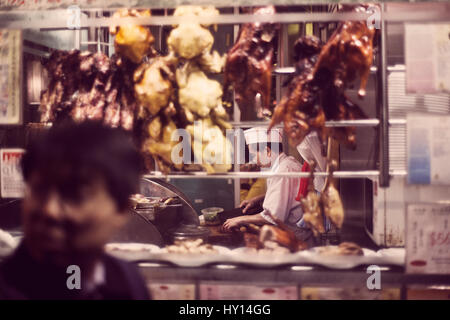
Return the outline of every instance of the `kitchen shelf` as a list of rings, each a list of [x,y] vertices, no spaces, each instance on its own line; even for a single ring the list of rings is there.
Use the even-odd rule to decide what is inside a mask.
[[[379,119],[373,118],[372,119],[354,120],[345,120],[325,121],[325,127],[345,127],[349,126],[358,127],[374,127],[379,125]],[[259,126],[268,126],[270,122],[268,121],[242,121],[238,122],[229,122],[233,128],[247,128]],[[389,119],[389,125],[406,125],[406,119]],[[51,127],[53,123],[29,123],[29,125],[44,125]],[[41,104],[37,102],[27,103],[33,106],[38,106]],[[279,124],[274,127],[279,128],[283,128],[283,124]]]
[[[203,267],[189,268],[153,263],[138,263],[137,265],[145,278],[152,281],[216,281],[266,283],[284,283],[304,285],[327,285],[331,284],[344,286],[354,285],[361,286],[365,286],[368,277],[367,270],[367,266],[361,266],[347,270],[334,270],[323,267],[306,265],[304,266],[285,266],[274,268],[260,268],[248,267],[241,265],[217,265],[209,267]],[[384,285],[405,285],[420,284],[429,286],[432,285],[450,285],[450,278],[448,275],[430,274],[406,274],[403,267],[395,266],[380,266],[382,280]]]
[[[274,74],[279,75],[288,75],[295,74],[295,67],[280,67],[282,68],[277,68],[274,70]],[[403,65],[397,65],[395,66],[388,66],[387,69],[390,72],[396,72],[405,71],[406,69],[407,68]],[[372,66],[370,69],[371,73],[376,73],[378,69],[376,66]]]
[[[116,0],[112,1],[108,0],[90,0],[88,1],[77,1],[77,6],[87,11],[96,10],[100,7],[107,9],[116,9],[125,7],[134,8],[152,8],[156,9],[173,8],[181,4],[186,5],[211,5],[220,8],[234,6],[238,7],[247,6],[255,6],[255,0],[210,0],[206,1],[202,0],[132,0]],[[0,8],[6,10],[19,10],[23,11],[30,10],[47,10],[62,9],[74,4],[73,0],[59,0],[55,1],[49,0],[23,0],[21,1],[4,1],[0,4]],[[314,0],[259,0],[256,5],[261,6],[270,5],[279,6],[308,5],[320,5],[327,2]],[[427,2],[430,0],[397,0],[396,2],[402,4]],[[333,1],[329,0],[329,4],[333,5],[338,3],[345,4],[354,4],[356,0],[347,0]],[[379,0],[378,3],[388,3],[393,0]]]
[[[188,172],[172,173],[166,174],[158,171],[154,171],[144,175],[143,178],[152,179],[152,178],[165,179],[191,179],[195,178],[208,179],[232,179],[255,178],[287,177],[290,178],[306,178],[310,176],[310,172],[286,172],[282,173],[262,172],[232,172],[209,174],[206,172]],[[350,178],[360,178],[375,177],[379,176],[379,170],[366,170],[364,171],[336,171],[332,174],[334,178],[341,178],[345,179]],[[399,170],[390,171],[390,176],[406,176],[408,172]],[[328,172],[315,172],[313,176],[328,176]]]
[[[373,13],[334,12],[330,13],[277,13],[273,15],[233,14],[221,14],[216,16],[206,17],[202,17],[202,23],[217,24],[238,24],[255,22],[266,23],[287,23],[343,21],[354,20],[352,21],[373,19]],[[13,11],[0,10],[0,28],[13,29],[68,29],[68,21],[72,21],[73,18],[68,10],[64,9],[55,9],[55,10]],[[122,24],[132,24],[160,26],[178,24],[182,22],[198,21],[198,18],[166,16],[159,16],[132,18],[124,18],[86,17],[81,15],[79,27],[81,28],[98,27],[96,28],[115,26]],[[380,17],[381,21],[402,23],[403,22],[441,22],[450,20],[450,11],[444,10],[436,10],[419,12],[417,11],[395,12],[384,12]],[[106,8],[87,9],[93,12],[101,11],[104,12],[113,12],[117,9]],[[229,3],[227,7],[233,7],[239,4]],[[48,19],[48,13],[52,13],[52,19]],[[155,7],[149,4],[149,8]]]
[[[276,68],[273,72],[274,74],[279,75],[288,75],[295,74],[295,67],[284,67],[280,68]],[[377,72],[377,68],[376,66],[372,66],[370,69],[371,73],[375,73]]]
[[[374,127],[379,125],[380,121],[376,118],[370,118],[372,119],[352,120],[331,120],[325,122],[325,127],[345,127],[349,126],[358,127]],[[243,121],[239,122],[229,122],[235,128],[243,128],[259,126],[265,126],[269,125],[270,121]],[[389,119],[389,125],[406,125],[406,119]],[[284,125],[280,124],[275,127],[283,128]]]

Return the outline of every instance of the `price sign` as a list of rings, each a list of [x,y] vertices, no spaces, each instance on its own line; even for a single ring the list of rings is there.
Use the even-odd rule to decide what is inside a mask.
[[[152,299],[157,300],[195,300],[195,296],[196,288],[195,284],[185,284],[163,283],[159,283],[153,282],[147,285],[151,293]]]
[[[450,159],[450,145],[448,142],[450,138],[450,117],[445,115],[417,114],[412,113],[407,115],[407,140],[408,162],[408,183],[413,184],[425,184],[450,185],[450,168],[448,165],[448,159]]]
[[[450,274],[450,230],[449,226],[450,218],[450,204],[408,204],[407,209],[406,221],[407,226],[406,237],[406,272],[412,273]]]
[[[249,284],[233,284],[211,283],[201,283],[199,287],[200,300],[298,300],[298,290],[297,286],[289,285],[266,285],[268,286]]]
[[[419,94],[432,94],[444,92],[450,92],[450,24],[405,24],[405,51],[406,73],[406,80],[407,92]]]
[[[20,167],[20,162],[21,158],[24,153],[24,149],[2,149],[0,150],[1,190],[1,198],[19,198],[23,197],[24,184],[22,174]]]
[[[22,34],[20,30],[0,30],[0,124],[20,124],[22,120],[21,107],[21,100],[22,94],[21,89],[22,51]]]

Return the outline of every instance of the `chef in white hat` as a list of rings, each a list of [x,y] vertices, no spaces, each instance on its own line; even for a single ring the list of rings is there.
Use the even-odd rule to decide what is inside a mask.
[[[289,226],[296,228],[298,222],[301,218],[303,213],[299,202],[295,200],[299,189],[299,178],[281,177],[271,177],[267,179],[267,190],[265,195],[259,196],[253,199],[244,201],[241,205],[243,215],[226,220],[223,225],[223,230],[230,230],[239,226],[251,223],[258,225],[267,224],[275,224],[275,221],[270,217],[272,216],[280,220]],[[257,164],[263,169],[265,168],[274,173],[289,172],[301,172],[301,165],[294,157],[288,156],[282,151],[282,131],[278,129],[272,129],[269,133],[265,127],[258,127],[244,131],[245,138],[249,148],[250,155]],[[262,203],[262,211],[252,215],[245,214],[251,209],[257,206]]]

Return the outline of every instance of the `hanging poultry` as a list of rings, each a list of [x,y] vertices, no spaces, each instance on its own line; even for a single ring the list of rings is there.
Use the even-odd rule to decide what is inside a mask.
[[[175,26],[175,27],[171,32],[167,40],[169,50],[174,52],[179,56],[185,59],[193,59],[207,52],[209,52],[213,45],[214,39],[210,31],[199,23],[191,21],[185,22]],[[177,8],[174,13],[174,16],[190,18],[199,17],[203,15],[203,11],[201,7],[189,6],[183,6]],[[212,15],[218,14],[218,10],[208,10],[207,12]]]
[[[119,66],[117,55],[110,58],[102,53],[81,52],[77,50],[69,51],[54,51],[45,65],[50,79],[48,87],[41,95],[41,103],[39,109],[41,116],[41,122],[57,122],[69,119],[78,122],[89,120],[103,121],[107,125],[113,127],[121,127],[127,130],[132,130],[136,106],[134,97],[132,93],[132,82],[129,74],[134,70],[125,64]]]
[[[167,173],[172,168],[181,170],[183,165],[180,163],[174,163],[172,159],[172,148],[179,142],[175,141],[172,141],[172,135],[177,129],[177,127],[173,120],[169,117],[165,116],[160,117],[158,116],[151,120],[147,127],[148,138],[144,142],[141,150],[145,157],[152,157],[157,163],[160,170]]]
[[[346,95],[341,93],[336,87],[332,86],[323,91],[321,95],[321,102],[325,115],[328,120],[351,120],[366,119],[367,117],[360,107],[349,99]],[[350,149],[355,150],[356,148],[356,127],[348,126],[346,127],[336,127],[328,129],[328,133],[335,139],[346,146]]]
[[[201,166],[209,173],[226,172],[231,169],[232,160],[231,157],[231,143],[224,135],[220,127],[216,124],[213,121],[209,116],[199,121],[200,134],[195,134],[195,125],[189,125],[185,128],[189,133],[191,137],[191,143],[194,156],[198,160],[202,160]]]
[[[116,53],[127,58],[135,64],[139,64],[145,56],[152,54],[152,45],[154,41],[154,38],[150,31],[147,27],[136,25],[121,25],[118,27],[110,27],[110,33],[115,36],[115,49]],[[120,9],[113,14],[113,18],[138,17],[150,17],[151,15],[150,10]]]
[[[189,60],[196,59],[199,64],[205,72],[220,73],[223,68],[225,57],[220,56],[216,51],[210,52],[214,42],[214,37],[208,29],[209,24],[201,23],[195,21],[201,21],[202,17],[218,15],[219,11],[213,7],[207,6],[203,7],[199,6],[180,6],[174,11],[174,16],[181,17],[185,17],[187,21],[175,26],[171,32],[167,40],[169,51],[177,57]]]
[[[274,24],[264,23],[249,23],[241,26],[237,39],[233,47],[229,50],[226,61],[224,87],[226,91],[231,84],[235,91],[235,99],[241,110],[254,107],[257,94],[261,95],[264,114],[270,116],[271,103],[272,71],[274,62],[275,42],[278,26]],[[275,14],[275,9],[272,5],[254,10],[253,14],[258,15],[271,15]]]
[[[310,176],[308,182],[308,191],[305,197],[300,200],[302,205],[303,213],[303,218],[305,222],[309,225],[313,232],[316,237],[320,234],[325,233],[324,223],[324,219],[321,208],[320,203],[320,199],[314,187],[314,177],[313,173],[315,169],[316,164],[312,161],[310,163]]]
[[[134,87],[135,95],[139,103],[153,116],[154,116],[163,108],[169,105],[173,97],[174,92],[173,83],[175,76],[170,64],[165,57],[157,57],[152,59],[147,63],[141,64],[134,74]]]
[[[373,25],[369,25],[366,21],[347,21],[340,24],[321,51],[317,63],[311,76],[315,78],[329,78],[329,80],[342,94],[349,86],[355,79],[358,74],[360,78],[360,87],[358,93],[359,97],[364,97],[367,91],[365,91],[373,59],[373,47],[376,30]],[[364,5],[359,5],[351,11],[358,13],[366,13],[372,6]]]
[[[190,111],[203,118],[209,115],[211,110],[222,107],[221,96],[222,98],[222,88],[219,82],[208,78],[204,72],[195,64],[191,62],[187,62],[185,65],[177,69],[176,73],[176,77],[179,90],[179,102],[182,107]]]
[[[169,55],[159,56],[140,66],[134,74],[135,94],[142,107],[138,116],[145,122],[141,129],[141,149],[144,156],[147,169],[154,170],[153,158],[158,165],[159,170],[167,173],[173,170],[200,170],[204,169],[209,173],[228,171],[231,167],[231,146],[229,140],[225,138],[224,130],[232,127],[228,123],[228,115],[222,104],[222,88],[219,82],[208,78],[207,73],[219,73],[223,68],[225,59],[216,52],[210,53],[214,39],[208,29],[209,25],[200,22],[202,17],[219,14],[214,7],[182,6],[175,10],[174,16],[183,17],[187,19],[175,26],[168,38]],[[191,154],[202,163],[175,163],[179,160],[172,157],[177,153],[179,141],[172,141],[177,129],[182,129],[179,133],[190,133],[190,140],[186,142],[182,134],[183,155],[183,161],[188,158],[192,160],[187,153]],[[196,125],[202,128],[199,135],[194,129]]]
[[[356,69],[361,77],[360,97],[364,96],[373,55],[373,40],[375,33],[373,28],[360,21],[343,22],[324,46],[317,38],[308,36],[298,39],[295,44],[296,74],[290,83],[287,94],[276,107],[268,130],[283,121],[289,142],[293,146],[298,145],[311,130],[316,130],[321,141],[325,145],[327,136],[331,136],[351,149],[356,149],[355,127],[335,128],[325,128],[325,120],[354,120],[367,118],[361,108],[346,97],[344,91],[356,77]],[[368,8],[360,5],[355,11],[365,10]]]
[[[323,208],[325,216],[329,218],[332,223],[339,229],[341,228],[344,220],[344,210],[340,196],[337,190],[334,185],[333,176],[333,172],[337,169],[337,164],[335,160],[332,160],[329,164],[329,174],[327,182],[321,195],[321,201]]]
[[[288,92],[276,107],[269,126],[269,130],[282,121],[284,122],[284,128],[288,138],[289,142],[292,146],[297,146],[312,129],[317,129],[321,141],[325,141],[327,134],[325,126],[325,115],[323,110],[319,103],[319,93],[320,87],[312,80],[310,76],[313,72],[315,63],[322,47],[322,43],[318,38],[310,36],[305,36],[297,40],[294,46],[297,60],[296,67],[296,74],[290,83],[288,88]]]

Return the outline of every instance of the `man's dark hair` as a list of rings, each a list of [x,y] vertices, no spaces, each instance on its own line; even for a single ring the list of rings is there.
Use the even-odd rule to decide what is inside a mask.
[[[124,210],[128,205],[130,195],[138,191],[140,173],[141,169],[141,158],[134,145],[130,135],[119,129],[108,128],[99,123],[87,121],[81,124],[67,123],[51,128],[48,133],[30,143],[21,163],[24,178],[28,183],[33,173],[38,173],[41,178],[43,185],[39,189],[39,193],[52,188],[56,190],[65,198],[77,201],[81,198],[81,191],[83,187],[88,186],[97,181],[104,182],[110,195],[117,203],[119,210]]]

